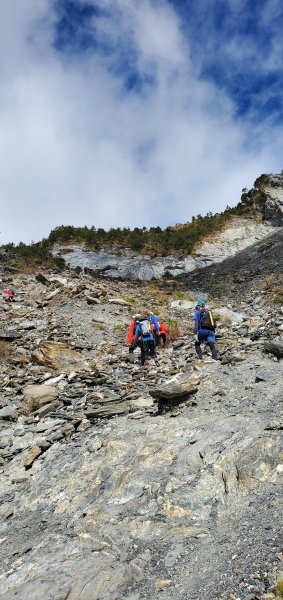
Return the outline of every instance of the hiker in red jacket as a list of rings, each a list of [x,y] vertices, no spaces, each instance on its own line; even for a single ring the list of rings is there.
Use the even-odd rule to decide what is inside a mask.
[[[135,316],[134,316],[130,324],[128,333],[127,340],[128,345],[131,345],[134,339],[135,333],[135,329],[136,325]]]
[[[142,317],[138,314],[133,316],[132,320],[129,327],[127,339],[127,342],[129,346],[129,359],[131,363],[134,359],[134,357],[133,353],[136,346],[134,346],[135,335],[136,333],[136,328],[139,321]],[[136,345],[140,345],[139,341]]]
[[[168,328],[163,322],[159,321],[159,329],[160,327],[159,336],[162,341],[163,348],[165,346],[169,336],[169,330]]]

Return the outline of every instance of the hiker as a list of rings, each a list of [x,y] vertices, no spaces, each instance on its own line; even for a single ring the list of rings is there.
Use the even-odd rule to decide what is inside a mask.
[[[8,296],[4,299],[8,302],[15,302],[15,292],[11,289],[8,288],[3,290],[6,294]]]
[[[211,311],[206,309],[204,300],[200,300],[195,307],[196,310],[194,314],[194,327],[195,349],[199,359],[203,359],[201,344],[203,342],[207,343],[211,351],[212,357],[215,360],[219,360],[220,358],[218,351],[215,344],[215,323]]]
[[[134,361],[134,354],[133,354],[136,347],[140,346],[140,342],[138,339],[137,344],[134,345],[135,334],[138,321],[143,317],[140,315],[134,315],[130,324],[128,333],[127,342],[129,346],[129,361],[132,362]]]
[[[137,346],[140,345],[141,351],[141,364],[144,365],[148,364],[149,358],[153,358],[158,365],[158,363],[155,348],[154,334],[151,328],[151,324],[148,318],[139,316],[136,316],[136,322],[135,335],[134,340],[130,347],[129,352],[132,353]]]
[[[130,324],[128,333],[127,342],[130,347],[132,343],[133,343],[135,334],[136,322],[136,318],[140,315],[134,315]]]
[[[160,341],[160,326],[156,315],[152,314],[154,313],[150,311],[148,311],[146,315],[146,318],[150,321],[151,325],[151,328],[153,332],[154,338],[155,343],[156,347],[159,347],[161,342]]]
[[[160,330],[159,332],[160,346],[162,341],[163,348],[166,344],[167,340],[169,336],[169,330],[168,328],[163,322],[159,321],[159,326]]]

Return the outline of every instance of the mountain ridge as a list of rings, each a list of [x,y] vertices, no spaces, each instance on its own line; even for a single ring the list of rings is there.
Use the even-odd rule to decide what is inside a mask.
[[[54,229],[46,240],[28,245],[21,243],[16,247],[13,243],[2,246],[2,252],[13,254],[31,267],[41,262],[57,268],[63,268],[62,262],[58,256],[54,257],[51,252],[55,244],[62,246],[62,255],[66,249],[66,244],[81,244],[83,248],[92,252],[96,252],[114,249],[115,253],[125,251],[130,249],[140,254],[142,260],[143,255],[148,254],[149,258],[172,256],[176,262],[178,258],[185,259],[192,253],[197,253],[200,246],[218,235],[222,235],[230,222],[237,217],[252,222],[260,230],[263,222],[266,227],[279,227],[283,225],[283,173],[275,175],[261,175],[255,182],[254,187],[250,191],[244,190],[237,206],[233,208],[227,207],[224,212],[215,214],[209,213],[205,216],[199,215],[193,217],[191,222],[182,225],[170,226],[163,230],[159,227],[128,229],[130,228],[113,228],[106,232],[103,228],[87,227],[60,226]]]

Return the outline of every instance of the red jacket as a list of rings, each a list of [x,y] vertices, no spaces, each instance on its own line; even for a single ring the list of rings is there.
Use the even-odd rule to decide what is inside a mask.
[[[130,324],[128,333],[127,342],[130,346],[134,340],[135,330],[136,322],[137,321],[133,320],[132,321]]]
[[[167,335],[169,334],[169,330],[167,326],[164,323],[160,322],[159,321],[160,332],[158,333],[163,334],[167,334]]]

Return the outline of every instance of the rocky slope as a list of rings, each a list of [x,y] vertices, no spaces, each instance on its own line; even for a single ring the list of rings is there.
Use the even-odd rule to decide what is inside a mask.
[[[17,303],[2,303],[0,333],[1,360],[0,457],[1,465],[0,552],[1,556],[0,597],[6,600],[67,600],[157,600],[161,596],[166,600],[274,599],[282,580],[282,491],[283,459],[281,410],[283,381],[283,306],[275,308],[268,300],[263,286],[255,293],[250,285],[239,302],[235,295],[229,307],[224,297],[210,297],[209,302],[220,317],[217,336],[222,362],[195,359],[191,323],[194,300],[187,297],[185,311],[183,295],[174,282],[138,285],[132,282],[110,282],[67,270],[59,276],[48,271],[33,275],[2,275],[2,285],[12,285],[16,291]],[[158,364],[141,368],[137,350],[134,363],[129,362],[125,340],[131,315],[148,307],[158,311],[164,320],[180,330],[179,336],[160,352]],[[204,279],[201,290],[209,292]]]
[[[238,253],[234,256],[226,259],[220,264],[210,266],[193,273],[182,275],[180,278],[185,288],[203,290],[209,290],[210,294],[222,299],[227,299],[236,305],[245,297],[247,291],[254,290],[255,295],[258,288],[268,290],[268,286],[277,282],[282,295],[283,283],[282,279],[283,267],[283,228],[273,229],[273,232],[263,240],[256,243],[245,250]]]

